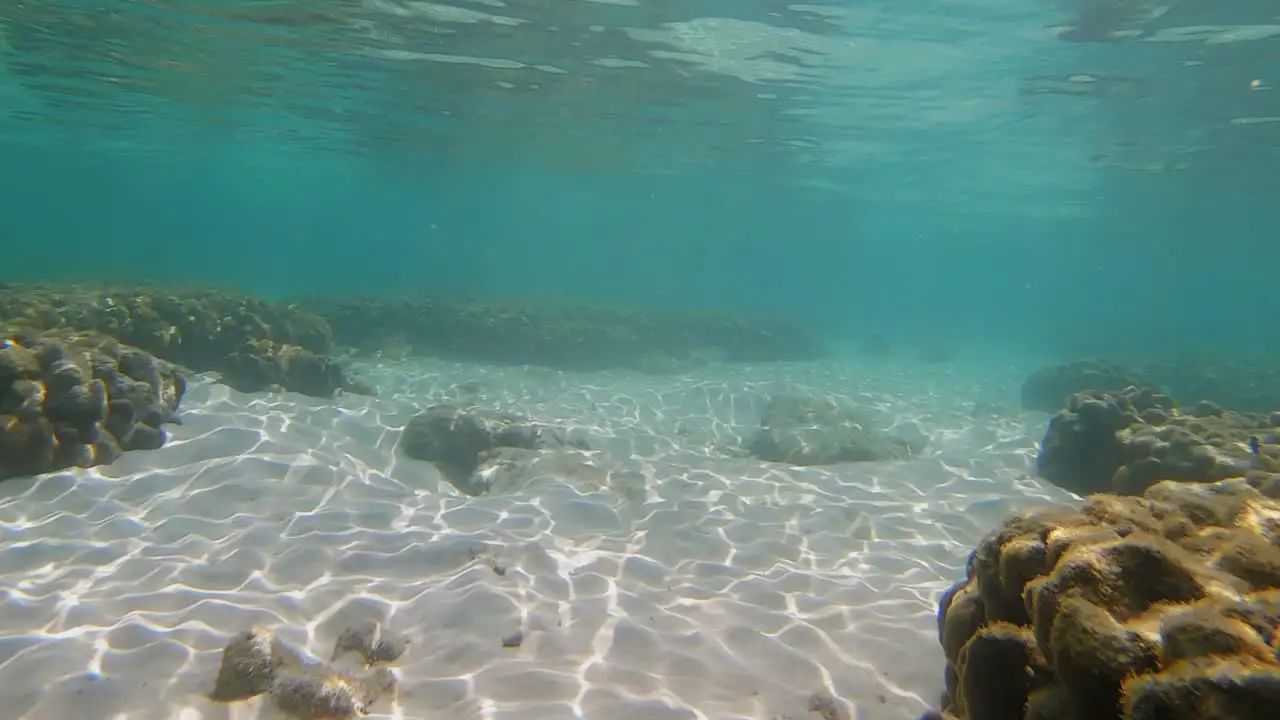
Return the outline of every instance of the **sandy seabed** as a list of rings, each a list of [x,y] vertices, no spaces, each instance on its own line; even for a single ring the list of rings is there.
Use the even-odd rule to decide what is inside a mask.
[[[936,639],[935,600],[962,572],[970,547],[1009,511],[1046,502],[1074,502],[1073,496],[1028,476],[1047,416],[1013,410],[1022,369],[975,363],[974,369],[837,362],[706,369],[690,375],[587,374],[414,360],[358,367],[382,394],[325,401],[290,394],[244,395],[205,379],[194,381],[170,444],[158,451],[129,453],[113,466],[0,482],[0,718],[6,720],[275,719],[281,712],[263,698],[225,705],[208,700],[224,646],[234,634],[258,625],[324,658],[345,628],[373,620],[409,639],[408,651],[393,665],[399,690],[370,708],[372,718],[657,720],[663,718],[807,719],[815,696],[838,700],[832,718],[911,720],[935,703],[942,687],[942,656]],[[403,425],[421,409],[439,402],[473,404],[559,425],[593,449],[554,451],[531,465],[516,491],[476,498],[463,496],[430,465],[394,453]],[[756,426],[767,397],[779,393],[822,396],[853,405],[878,427],[929,439],[923,458],[798,469],[735,456],[731,449]]]

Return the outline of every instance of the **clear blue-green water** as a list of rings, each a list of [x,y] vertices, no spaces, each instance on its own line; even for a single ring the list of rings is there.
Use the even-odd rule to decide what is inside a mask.
[[[81,0],[0,0],[0,418],[0,720],[266,720],[318,686],[349,630],[374,624],[410,639],[392,684],[359,701],[372,717],[399,720],[720,720],[823,717],[887,720],[939,717],[945,676],[936,612],[979,540],[1013,509],[1081,500],[1037,474],[1048,416],[1071,391],[1142,385],[1252,413],[1280,406],[1278,194],[1280,187],[1280,0],[934,0],[789,4],[772,0]],[[276,651],[254,699],[210,698],[228,642],[255,625],[317,657]],[[1257,469],[1276,439],[1257,422],[1208,436],[1237,466]],[[54,328],[106,331],[169,364]],[[428,406],[450,407],[435,430],[406,431]],[[491,456],[509,421],[538,432]],[[1049,364],[1104,354],[1141,368]],[[777,431],[801,457],[752,451]],[[269,304],[185,287],[210,284],[282,302]]]
[[[776,311],[830,331],[935,333],[1041,347],[1269,342],[1266,319],[1276,305],[1274,230],[1280,135],[1280,8],[1273,2],[1155,4],[1141,0],[1034,2],[814,3],[637,0],[491,1],[71,2],[6,2],[0,12],[3,277],[9,279],[101,278],[220,282],[265,295],[381,289],[561,297]]]

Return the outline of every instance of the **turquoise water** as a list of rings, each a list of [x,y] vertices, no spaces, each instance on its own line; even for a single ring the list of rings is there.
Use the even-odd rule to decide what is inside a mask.
[[[970,552],[1011,511],[1079,504],[1077,493],[1139,474],[1266,471],[1275,460],[1275,418],[1224,415],[1280,408],[1276,226],[1280,165],[1280,1],[1032,0],[799,3],[753,0],[0,0],[0,720],[232,720],[329,716],[405,720],[752,720],[805,717],[938,720],[948,673],[936,616],[974,566]],[[1073,392],[1156,386],[1181,402],[1130,393],[1101,409],[1096,397],[1048,420]],[[1094,354],[1123,363],[1063,363]]]
[[[835,336],[902,335],[1048,351],[1266,345],[1276,296],[1274,200],[1280,168],[1280,7],[1273,2],[1185,2],[1164,6],[1138,0],[790,4],[779,2],[628,0],[407,2],[402,0],[142,2],[5,2],[0,9],[3,280],[217,281],[269,297],[332,291],[404,290],[721,308],[784,314]]]

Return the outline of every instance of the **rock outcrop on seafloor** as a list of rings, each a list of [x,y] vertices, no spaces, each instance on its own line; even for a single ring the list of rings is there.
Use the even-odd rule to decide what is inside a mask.
[[[1280,500],[1280,483],[1269,477],[1204,484],[1165,481],[1148,488],[1143,497],[1100,494],[1087,498],[1082,510],[1048,509],[1012,516],[980,542],[969,558],[966,579],[949,590],[939,602],[939,636],[947,660],[944,716],[969,720],[1257,720],[1274,717],[1280,705]]]
[[[369,351],[391,350],[395,354],[413,353],[471,361],[588,370],[623,367],[649,371],[677,371],[713,361],[734,362],[797,361],[821,358],[826,352],[815,335],[787,321],[702,311],[624,309],[597,305],[480,302],[440,297],[338,297],[301,299],[296,303],[324,317],[339,342]]]
[[[0,286],[0,327],[9,333],[22,329],[69,329],[99,332],[165,360],[201,372],[217,372],[246,392],[278,388],[327,398],[338,387],[368,394],[368,387],[340,371],[327,354],[332,350],[332,335],[326,322],[314,313],[217,288],[116,287],[61,285],[13,285]]]
[[[173,422],[186,385],[179,370],[147,353],[100,334],[69,331],[28,331],[0,337],[0,479],[50,472],[75,466],[84,467],[111,464],[123,451],[157,449],[167,441],[164,423]]]
[[[787,396],[781,396],[769,399],[763,413],[760,428],[745,440],[744,449],[749,455],[762,460],[800,466],[828,465],[837,463],[905,459],[923,450],[904,439],[891,436],[865,424],[855,413],[827,399]]]
[[[576,369],[630,368],[653,373],[682,372],[721,362],[755,362],[817,359],[826,353],[817,336],[787,321],[699,311],[635,310],[589,306],[484,303],[458,299],[417,297],[314,298],[279,304],[221,288],[194,287],[9,284],[0,287],[0,329],[70,329],[98,331],[194,371],[218,373],[229,383],[249,392],[274,388],[327,397],[337,388],[368,395],[373,389],[344,370],[325,370],[320,366],[340,367],[331,357],[335,344],[399,359],[415,354],[472,361]]]
[[[1130,366],[1102,359],[1081,360],[1046,366],[1038,369],[1025,379],[1021,390],[1022,406],[1026,409],[1053,413],[1061,407],[1070,395],[1089,390],[1115,392],[1130,386],[1158,388],[1184,406],[1205,400],[1239,412],[1269,412],[1280,408],[1280,362],[1275,358],[1176,358]]]
[[[1051,419],[1037,458],[1037,472],[1049,482],[1076,493],[1107,492],[1138,495],[1159,480],[1212,481],[1255,474],[1268,475],[1280,471],[1280,447],[1275,433],[1280,414],[1264,415],[1233,413],[1206,401],[1184,411],[1170,398],[1151,389],[1129,388],[1120,392],[1079,392]]]
[[[311,396],[329,397],[347,384],[341,367],[327,357],[294,345],[278,344],[268,340],[247,341],[224,361],[219,381],[241,392],[254,392],[271,389],[287,389]]]
[[[1233,357],[1211,358],[1180,358],[1147,364],[1143,371],[1162,387],[1168,387],[1172,395],[1180,402],[1187,404],[1206,400],[1242,412],[1269,412],[1280,409],[1280,359],[1273,356],[1253,358]]]
[[[1088,391],[1117,392],[1129,387],[1156,387],[1155,383],[1143,376],[1141,372],[1107,360],[1099,359],[1087,359],[1042,367],[1026,378],[1021,387],[1021,403],[1023,408],[1052,413],[1064,406],[1073,394]]]
[[[471,495],[482,495],[487,489],[486,478],[475,473],[488,454],[500,448],[531,450],[549,450],[565,448],[585,449],[585,445],[568,439],[560,429],[513,415],[476,408],[463,408],[452,405],[435,405],[409,420],[397,445],[399,451],[407,457],[433,463],[445,478],[461,491]]]
[[[218,702],[237,702],[266,694],[271,708],[282,716],[299,720],[345,720],[369,714],[371,707],[383,699],[393,697],[397,687],[396,674],[387,664],[396,661],[408,647],[407,639],[387,632],[376,622],[345,630],[337,639],[332,660],[324,661],[289,643],[266,628],[256,628],[236,634],[224,648],[218,674],[209,697]]]

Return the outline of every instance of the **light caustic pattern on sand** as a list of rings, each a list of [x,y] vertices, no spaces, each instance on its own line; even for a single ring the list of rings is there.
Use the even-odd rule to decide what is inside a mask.
[[[883,394],[866,375],[834,366],[777,366],[689,376],[585,375],[426,362],[364,369],[385,390],[378,400],[348,396],[328,403],[289,395],[245,396],[206,381],[195,382],[173,442],[157,452],[127,454],[116,465],[0,484],[0,707],[14,720],[269,718],[256,701],[223,706],[206,700],[226,641],[256,624],[317,653],[353,624],[376,620],[408,637],[412,646],[395,666],[401,682],[394,701],[372,707],[375,718],[802,718],[814,693],[834,694],[856,718],[908,718],[936,700],[943,670],[933,615],[937,595],[960,574],[967,549],[1012,506],[1069,497],[1025,476],[1043,418],[985,413],[975,420],[971,401],[983,387],[946,378],[881,377],[898,395]],[[529,466],[515,491],[477,498],[462,497],[428,464],[395,456],[400,429],[421,408],[439,401],[473,403],[568,427],[597,450],[552,452]],[[931,448],[921,460],[804,469],[765,464],[730,452],[758,421],[766,397],[779,392],[819,395],[858,405],[880,427],[910,427],[930,438]]]

